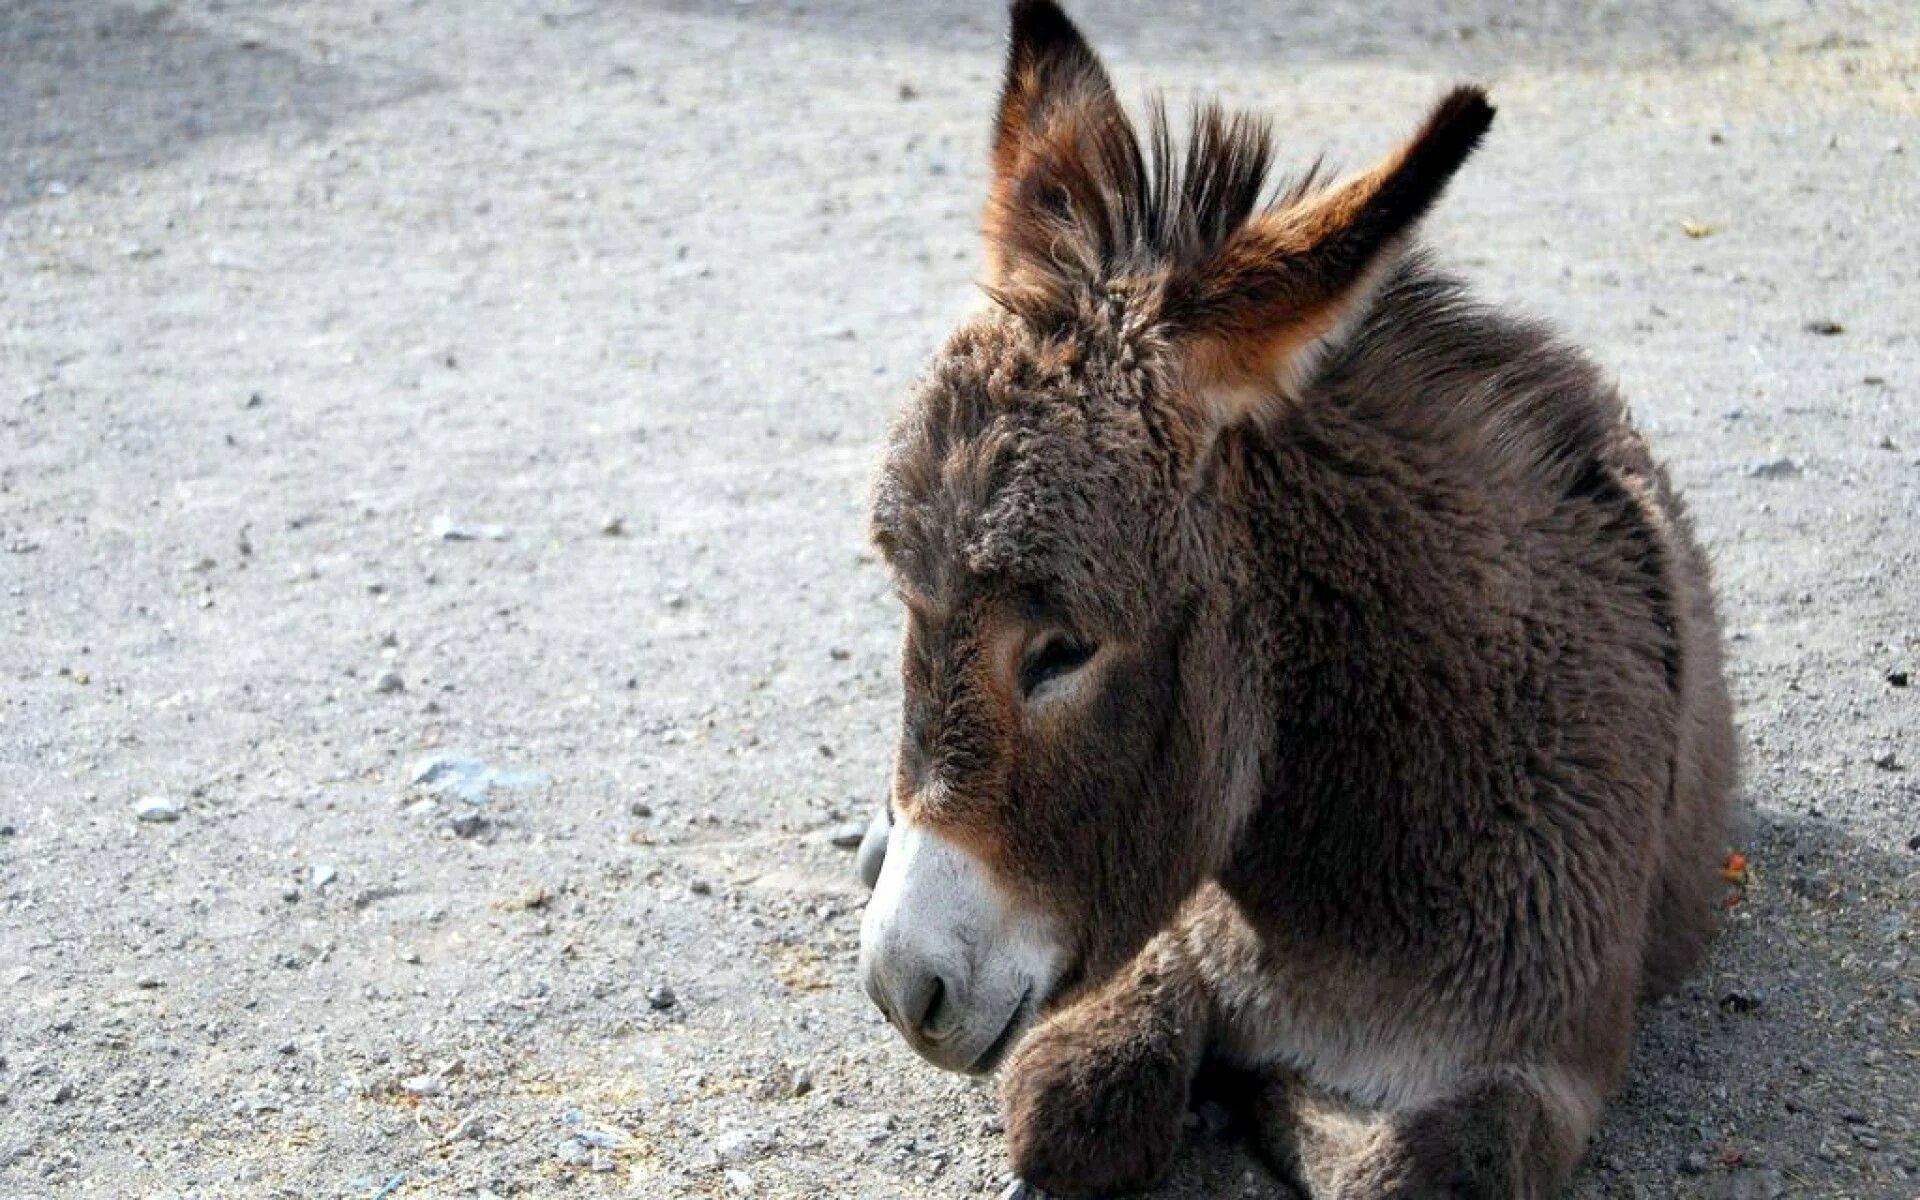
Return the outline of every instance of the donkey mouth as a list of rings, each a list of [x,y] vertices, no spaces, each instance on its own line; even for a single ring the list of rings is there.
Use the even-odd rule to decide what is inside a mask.
[[[1005,1025],[1001,1031],[967,1070],[968,1074],[983,1075],[990,1073],[997,1067],[1025,1029],[1032,1014],[1034,989],[1030,984],[1015,1006]]]

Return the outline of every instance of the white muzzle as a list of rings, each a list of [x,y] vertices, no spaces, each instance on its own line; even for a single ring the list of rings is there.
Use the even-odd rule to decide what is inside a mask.
[[[896,821],[885,844],[884,859],[862,926],[860,967],[867,993],[919,1054],[942,1068],[976,1075],[991,1071],[1030,1024],[1057,980],[1063,956],[1048,921],[1009,903],[978,859],[937,834],[903,821]]]

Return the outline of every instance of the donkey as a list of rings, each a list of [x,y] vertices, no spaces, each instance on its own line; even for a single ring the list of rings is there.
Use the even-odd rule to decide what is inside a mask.
[[[1094,53],[1055,4],[1021,0],[992,141],[983,308],[946,342],[892,430],[872,501],[871,532],[905,606],[902,732],[860,955],[866,991],[916,1051],[942,1068],[1000,1075],[1014,1190],[1080,1197],[1150,1186],[1169,1165],[1201,1066],[1229,1073],[1264,1157],[1309,1197],[1552,1197],[1567,1181],[1629,1051],[1637,998],[1670,986],[1694,963],[1714,925],[1724,810],[1736,780],[1734,737],[1708,569],[1679,499],[1601,372],[1545,329],[1483,308],[1414,246],[1414,228],[1488,129],[1494,112],[1478,88],[1448,94],[1411,140],[1367,172],[1268,192],[1269,134],[1260,120],[1204,106],[1179,151],[1161,107],[1138,135]]]

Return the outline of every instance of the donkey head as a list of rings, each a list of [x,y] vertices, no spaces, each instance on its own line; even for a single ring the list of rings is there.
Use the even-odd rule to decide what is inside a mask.
[[[1183,157],[1156,109],[1143,148],[1095,54],[1053,3],[1015,3],[1010,58],[993,139],[985,288],[993,303],[951,337],[896,424],[876,489],[871,529],[906,606],[903,721],[890,807],[896,824],[862,929],[862,968],[869,994],[922,1055],[951,1070],[989,1071],[1039,1010],[1117,970],[1226,859],[1259,792],[1261,681],[1246,659],[1266,631],[1241,628],[1246,526],[1235,519],[1221,434],[1297,390],[1347,324],[1492,117],[1478,90],[1449,95],[1417,136],[1377,168],[1327,187],[1309,181],[1263,206],[1269,140],[1259,121],[1209,108],[1198,113]]]

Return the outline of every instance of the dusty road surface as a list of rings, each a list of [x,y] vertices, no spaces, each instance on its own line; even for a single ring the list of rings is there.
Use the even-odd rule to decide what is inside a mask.
[[[991,1089],[920,1065],[852,984],[861,894],[834,835],[881,794],[894,730],[896,612],[861,531],[864,491],[885,417],[970,292],[1000,9],[844,0],[720,3],[0,0],[0,1197],[986,1196],[1003,1171]],[[1920,741],[1920,172],[1920,8],[1910,4],[1468,3],[1082,3],[1076,11],[1130,95],[1212,89],[1275,114],[1288,161],[1362,161],[1407,130],[1448,81],[1485,79],[1502,115],[1429,233],[1484,292],[1560,322],[1616,372],[1695,505],[1721,574],[1746,751],[1750,880],[1705,974],[1647,1017],[1631,1076],[1574,1190],[1577,1197],[1888,1197],[1920,1194]],[[1279,1195],[1229,1138],[1198,1129],[1166,1197]]]

